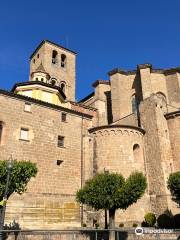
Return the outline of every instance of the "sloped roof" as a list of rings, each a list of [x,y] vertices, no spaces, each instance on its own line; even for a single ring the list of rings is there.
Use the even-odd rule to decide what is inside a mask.
[[[48,40],[43,40],[34,51],[31,55],[30,57],[30,61],[36,53],[41,47],[43,44],[48,43],[55,46],[65,50],[72,53],[76,55],[77,53],[67,48],[63,47],[63,46]]]
[[[22,86],[35,85],[39,85],[47,87],[58,90],[61,95],[64,99],[64,100],[66,99],[66,95],[65,94],[60,87],[56,86],[53,86],[50,84],[38,81],[30,81],[26,82],[16,83],[13,87],[11,91],[12,92],[14,92],[17,87]]]

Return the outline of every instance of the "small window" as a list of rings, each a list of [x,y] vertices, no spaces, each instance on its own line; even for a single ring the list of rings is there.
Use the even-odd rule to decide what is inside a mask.
[[[20,133],[20,139],[22,140],[29,141],[29,129],[21,128]]]
[[[37,54],[37,58],[39,58],[39,54]]]
[[[58,136],[58,147],[64,147],[64,136]]]
[[[63,160],[57,160],[57,165],[60,166],[63,162]]]
[[[67,118],[67,114],[66,113],[62,113],[61,116],[61,120],[62,122],[66,122]]]
[[[38,81],[38,78],[36,76],[35,80]]]
[[[27,112],[31,112],[31,104],[29,103],[25,103],[24,107],[24,111]]]
[[[41,78],[41,82],[45,81],[44,80],[44,78]]]
[[[137,114],[138,110],[138,103],[136,95],[134,94],[131,99],[132,110],[132,114],[133,113]]]
[[[33,59],[33,63],[35,64],[35,59]]]
[[[64,68],[66,67],[66,55],[65,54],[61,54],[61,67]]]
[[[52,53],[52,64],[57,64],[58,62],[57,55],[58,57],[58,52],[55,50],[53,50]]]
[[[51,81],[51,85],[54,86],[56,85],[56,79],[54,77]]]
[[[60,85],[61,90],[65,93],[65,83],[63,82],[61,82]]]
[[[133,147],[133,151],[134,161],[137,162],[144,160],[143,159],[143,157],[141,149],[139,144],[134,144]]]

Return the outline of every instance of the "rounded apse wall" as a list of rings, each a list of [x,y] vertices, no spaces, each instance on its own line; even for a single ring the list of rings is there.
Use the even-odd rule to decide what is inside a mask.
[[[143,151],[143,136],[145,132],[143,129],[136,127],[124,125],[112,125],[108,126],[103,126],[94,128],[89,130],[93,137],[93,152],[94,156],[93,158],[94,172],[101,172],[105,171],[122,173],[124,177],[129,177],[130,173],[136,170],[144,172],[145,171]]]

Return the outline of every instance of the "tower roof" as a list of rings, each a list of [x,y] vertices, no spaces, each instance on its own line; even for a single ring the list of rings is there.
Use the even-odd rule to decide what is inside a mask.
[[[42,63],[41,61],[41,63],[37,68],[35,71],[36,72],[41,72],[46,73],[46,72]]]
[[[41,64],[38,66],[36,70],[31,73],[31,76],[35,73],[39,72],[44,73],[50,78],[50,77],[49,73],[45,72],[47,71],[45,70],[43,65],[41,61]]]
[[[55,43],[48,40],[43,40],[37,47],[33,53],[31,54],[30,59],[31,60],[36,53],[41,47],[43,44],[48,43],[57,47],[63,49],[76,55],[77,53],[69,49],[64,47],[61,45]]]
[[[19,87],[26,86],[39,85],[54,89],[58,90],[58,91],[64,99],[66,99],[66,95],[65,94],[60,87],[56,86],[52,86],[51,84],[43,82],[37,81],[29,81],[27,82],[20,82],[15,84],[12,89],[11,92],[15,92],[16,88]]]

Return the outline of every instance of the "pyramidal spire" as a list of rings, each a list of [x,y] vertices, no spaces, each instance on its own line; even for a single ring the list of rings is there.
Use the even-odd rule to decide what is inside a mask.
[[[46,72],[42,63],[41,61],[41,63],[37,68],[35,72],[41,72],[46,73]]]

